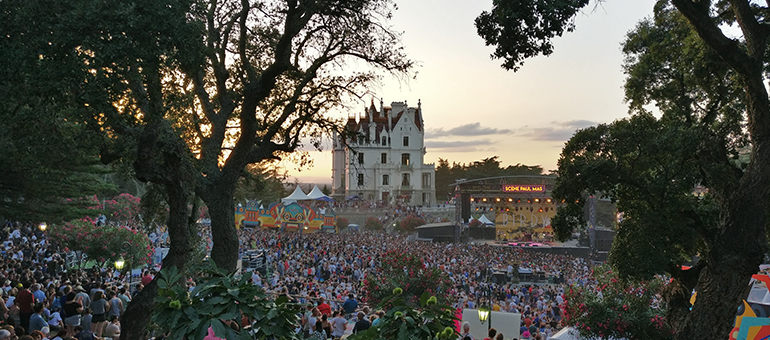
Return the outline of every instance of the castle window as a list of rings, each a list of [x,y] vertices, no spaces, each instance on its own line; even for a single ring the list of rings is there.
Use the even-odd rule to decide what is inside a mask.
[[[382,175],[382,185],[389,185],[389,175],[385,174],[387,175]]]
[[[383,136],[381,140],[382,142],[383,147],[385,145],[387,145],[387,140],[385,136]]]
[[[358,174],[358,181],[357,185],[359,186],[363,186],[364,184],[364,174]]]
[[[360,164],[364,164],[364,155],[363,153],[359,153],[358,156],[358,163]]]
[[[387,153],[381,153],[381,163],[383,164],[387,163]]]
[[[403,139],[403,146],[407,147],[408,145],[409,147],[409,138],[408,136],[404,136]]]
[[[402,177],[402,186],[409,186],[410,184],[410,174],[408,173],[404,173]]]
[[[401,159],[402,157],[401,164],[405,166],[411,165],[410,164],[410,154],[408,153],[403,153]]]

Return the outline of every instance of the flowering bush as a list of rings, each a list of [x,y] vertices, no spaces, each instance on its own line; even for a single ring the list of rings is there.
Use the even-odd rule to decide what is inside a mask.
[[[138,218],[140,210],[140,198],[126,193],[123,193],[110,200],[105,200],[105,209],[109,218],[118,221],[133,221]]]
[[[88,258],[97,260],[101,262],[117,260],[121,257],[131,265],[136,266],[150,263],[153,249],[147,235],[126,227],[104,226],[97,226],[94,220],[88,217],[80,220],[75,220],[61,224],[54,225],[49,228],[48,234],[51,241],[71,250],[76,251],[81,251],[86,254]]]
[[[379,304],[378,308],[388,310],[376,326],[371,327],[365,331],[351,335],[348,339],[355,340],[396,339],[420,339],[455,340],[458,335],[452,326],[457,320],[451,307],[438,304],[438,298],[425,293],[420,297],[419,306],[414,307],[410,306],[403,297],[403,289],[395,288],[392,295],[386,298]]]
[[[451,287],[451,281],[447,274],[436,268],[427,268],[421,259],[413,254],[395,251],[390,251],[384,255],[377,270],[368,274],[364,281],[364,300],[370,304],[378,304],[392,294],[395,288],[400,287],[403,291],[401,295],[406,303],[414,307],[419,306],[419,299],[425,293],[437,296],[441,304],[449,304],[449,291]]]
[[[367,230],[382,230],[383,228],[383,223],[377,218],[373,216],[371,216],[366,219],[364,227]]]
[[[416,227],[426,224],[425,220],[421,218],[413,216],[407,216],[407,217],[401,220],[399,224],[399,228],[404,231],[407,232],[412,232],[414,231]]]
[[[336,226],[340,231],[345,229],[348,227],[349,223],[348,219],[343,217],[337,217],[336,224]]]
[[[474,228],[476,228],[482,226],[482,222],[477,219],[474,219],[469,222],[469,227]]]
[[[576,328],[585,337],[598,337],[602,339],[618,338],[635,339],[672,339],[672,333],[664,319],[665,310],[655,306],[656,295],[663,285],[663,281],[659,279],[637,282],[628,282],[621,280],[608,266],[599,266],[594,269],[593,276],[596,281],[595,290],[573,285],[565,293],[565,301],[563,306],[565,323]]]

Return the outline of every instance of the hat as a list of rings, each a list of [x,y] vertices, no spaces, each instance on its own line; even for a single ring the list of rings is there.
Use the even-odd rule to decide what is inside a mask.
[[[74,291],[78,292],[77,291],[85,292],[85,289],[80,285],[79,285],[75,287],[74,290]]]

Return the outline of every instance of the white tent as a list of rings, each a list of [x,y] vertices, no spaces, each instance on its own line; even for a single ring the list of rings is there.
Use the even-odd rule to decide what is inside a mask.
[[[313,200],[325,197],[329,197],[323,193],[318,187],[316,184],[309,194],[307,194],[308,198]]]
[[[305,200],[309,200],[308,196],[303,192],[299,185],[298,185],[292,194],[282,199],[282,203],[287,204],[294,203],[298,201]]]
[[[484,224],[485,225],[490,225],[494,226],[496,224],[490,220],[484,215],[482,214],[480,218],[478,220]]]

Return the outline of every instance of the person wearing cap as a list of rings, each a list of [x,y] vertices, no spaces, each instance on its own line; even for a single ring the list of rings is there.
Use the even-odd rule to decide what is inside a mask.
[[[30,282],[24,282],[22,289],[18,293],[14,302],[18,306],[19,310],[20,320],[20,325],[24,330],[29,329],[30,318],[33,314],[34,298],[33,293],[29,290]]]

